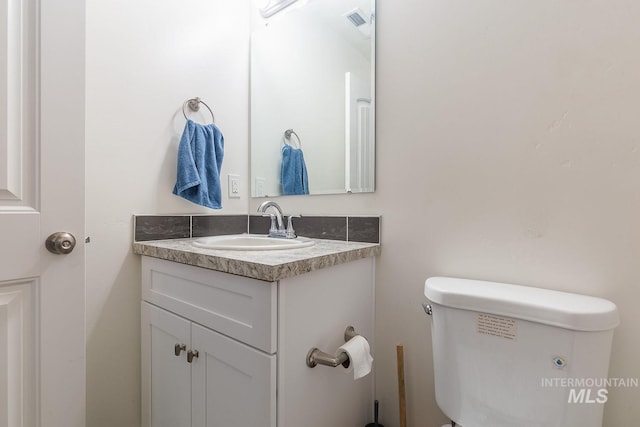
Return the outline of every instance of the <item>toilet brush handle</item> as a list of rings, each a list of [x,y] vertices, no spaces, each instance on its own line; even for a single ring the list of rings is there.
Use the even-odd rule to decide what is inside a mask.
[[[397,362],[398,384],[399,403],[399,407],[400,427],[406,427],[406,408],[405,389],[404,366],[404,358],[403,345],[397,345]]]

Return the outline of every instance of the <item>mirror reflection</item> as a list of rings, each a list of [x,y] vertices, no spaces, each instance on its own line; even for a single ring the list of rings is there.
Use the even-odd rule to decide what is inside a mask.
[[[375,0],[254,0],[254,5],[259,12],[252,31],[251,52],[251,196],[258,197],[298,194],[329,194],[374,191],[375,147],[374,134]]]

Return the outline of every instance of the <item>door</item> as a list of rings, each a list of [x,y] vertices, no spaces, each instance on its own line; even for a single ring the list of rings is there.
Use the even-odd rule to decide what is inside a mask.
[[[191,349],[190,334],[191,322],[162,309],[143,301],[142,306],[141,324],[142,354],[142,427],[164,427],[191,426],[191,366],[187,360],[187,354]]]
[[[84,263],[84,0],[7,0],[0,3],[0,427],[82,427],[85,423]],[[44,243],[48,235],[64,230],[75,235],[78,241],[77,248],[67,255],[55,255],[46,251]]]
[[[251,426],[276,427],[276,354],[269,355],[202,326],[192,323],[191,330],[192,347],[199,357],[192,362],[192,395],[193,427],[247,427]]]

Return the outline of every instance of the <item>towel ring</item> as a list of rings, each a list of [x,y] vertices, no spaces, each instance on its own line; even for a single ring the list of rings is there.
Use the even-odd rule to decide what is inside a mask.
[[[284,132],[284,143],[289,145],[293,145],[291,143],[291,139],[292,133],[296,138],[298,142],[297,144],[299,149],[301,149],[301,141],[299,137],[296,132],[292,129],[289,129]]]
[[[212,123],[215,123],[215,118],[211,108],[203,101],[198,97],[190,99],[186,100],[183,104],[182,111],[184,116],[188,121],[188,118],[185,109],[188,106],[191,111],[198,112],[200,109],[200,104],[204,104],[211,114],[212,118]]]

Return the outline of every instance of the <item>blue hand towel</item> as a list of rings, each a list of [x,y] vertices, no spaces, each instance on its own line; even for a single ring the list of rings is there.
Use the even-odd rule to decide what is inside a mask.
[[[309,194],[308,177],[306,166],[302,150],[285,144],[282,149],[281,182],[283,195],[294,195]]]
[[[178,149],[177,178],[173,193],[194,203],[219,210],[222,206],[220,171],[224,153],[224,138],[219,128],[214,124],[202,125],[187,119]]]

